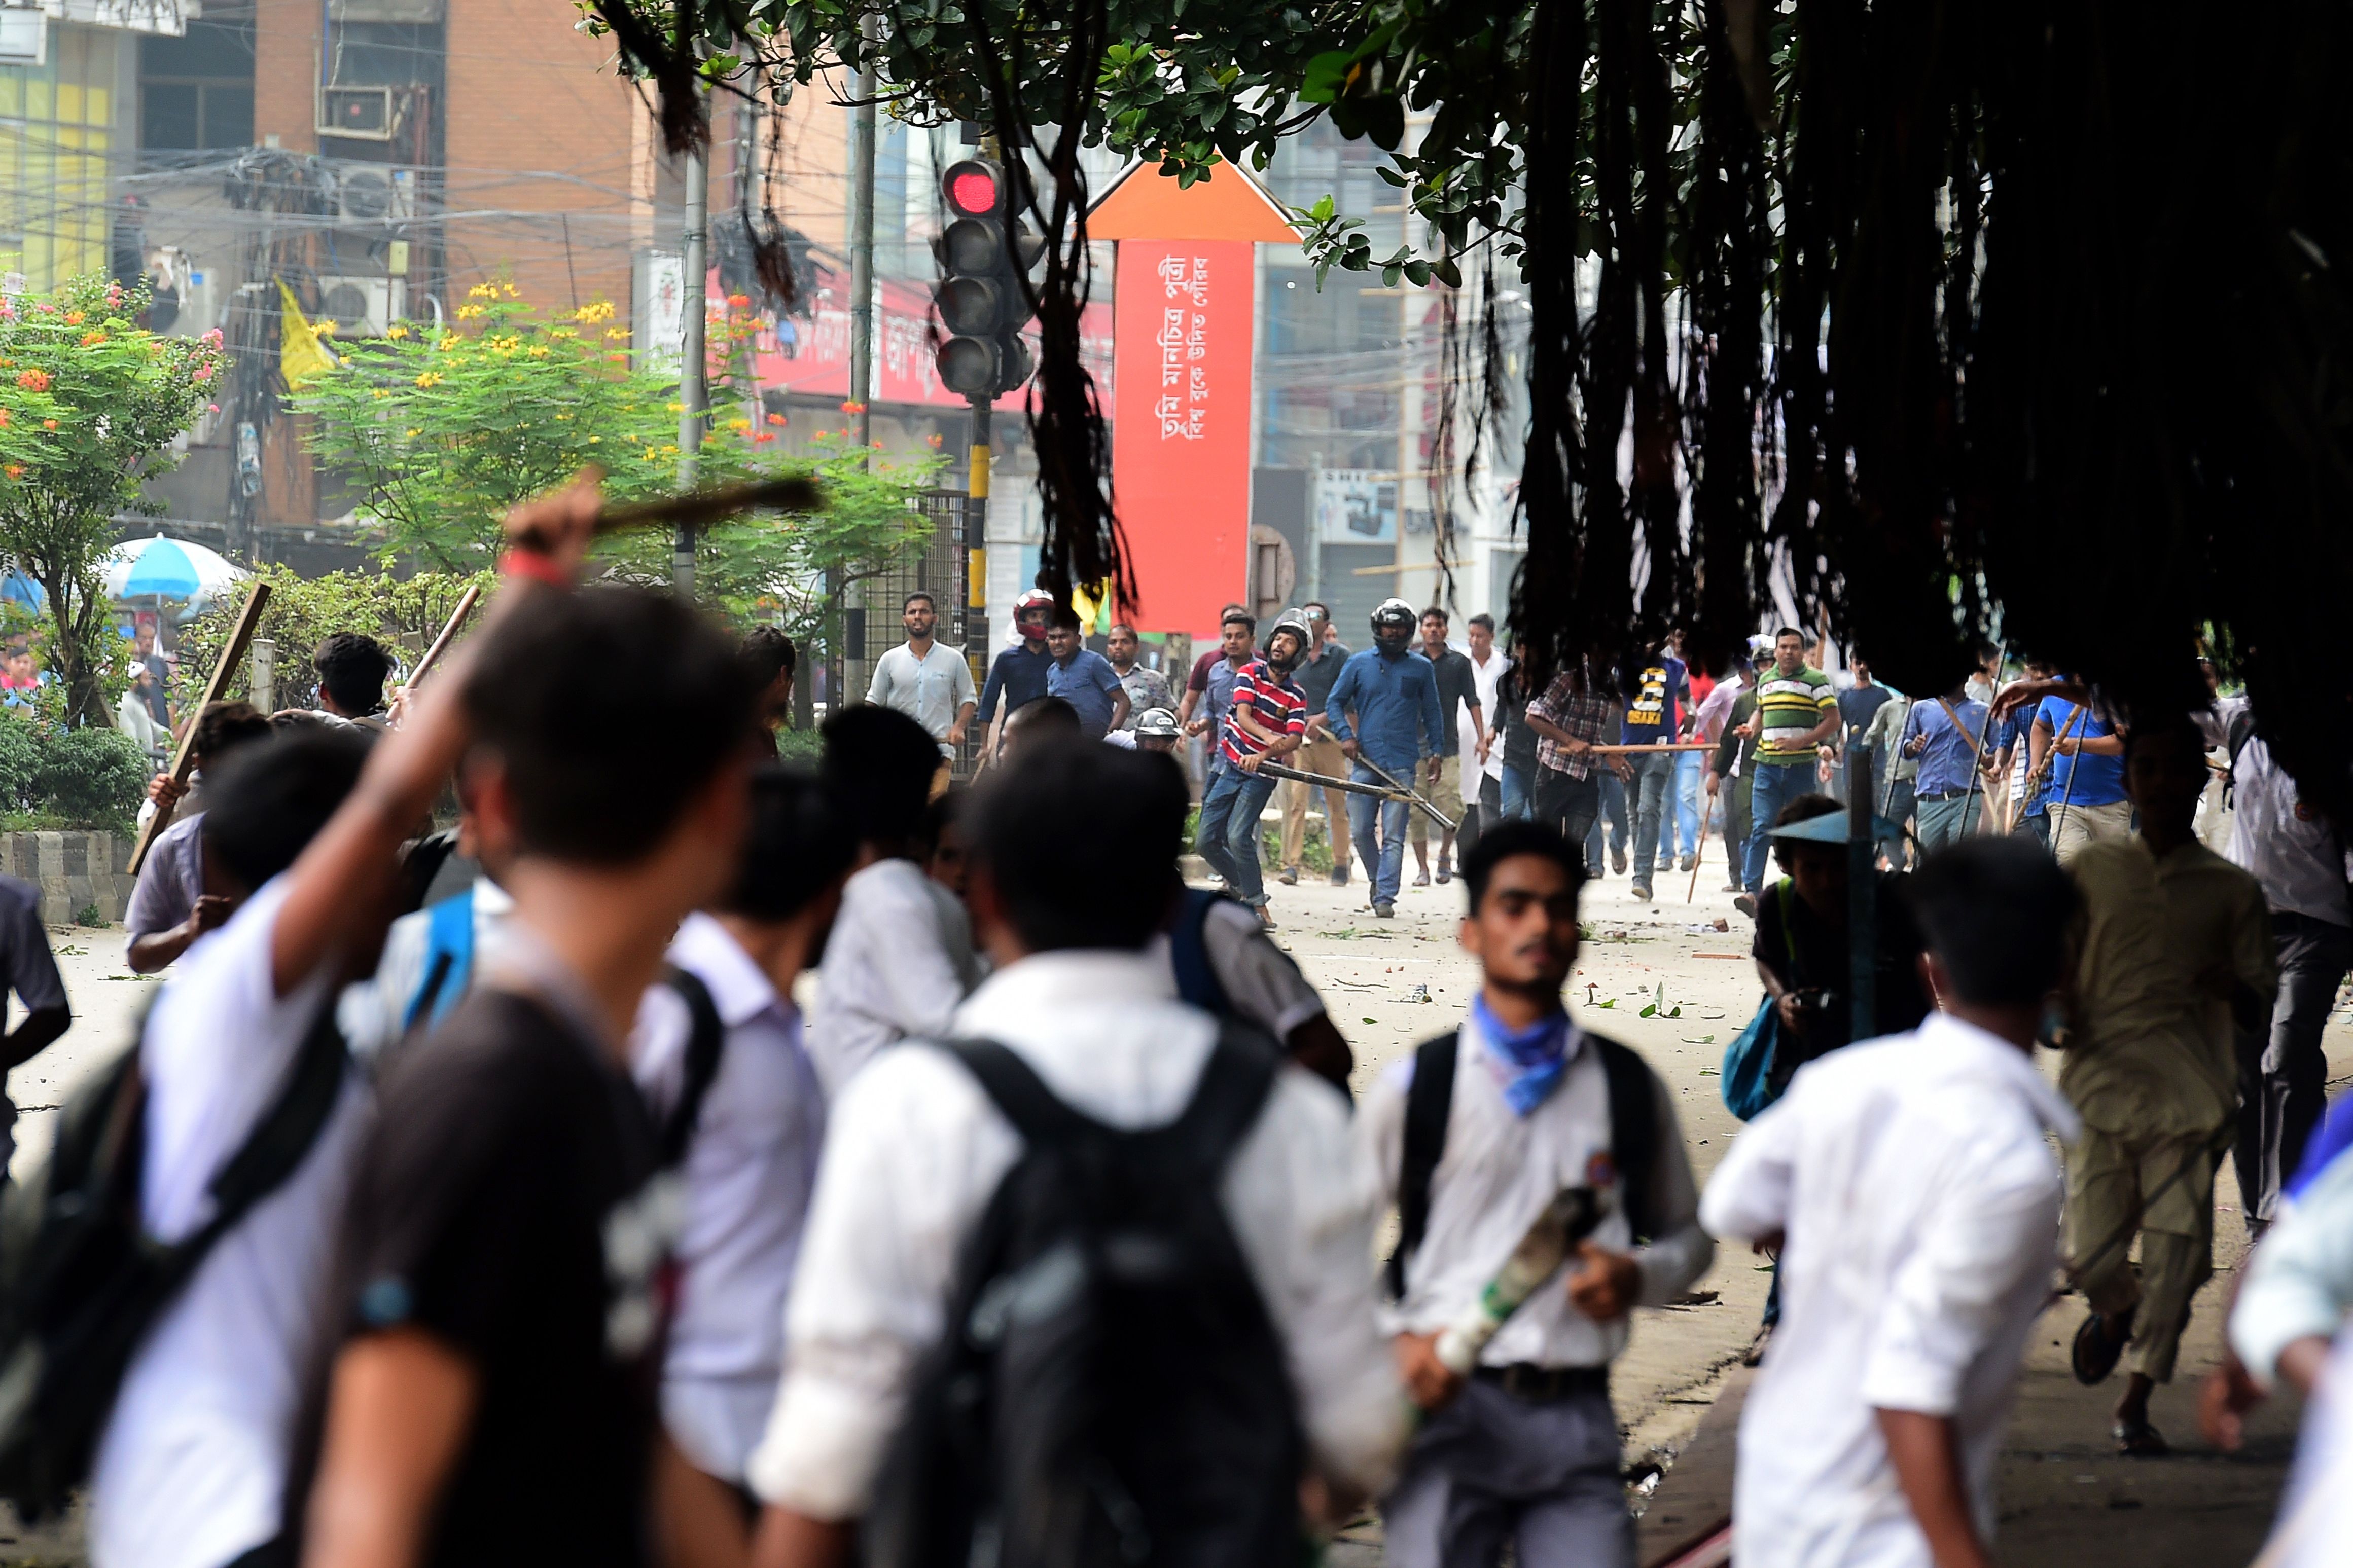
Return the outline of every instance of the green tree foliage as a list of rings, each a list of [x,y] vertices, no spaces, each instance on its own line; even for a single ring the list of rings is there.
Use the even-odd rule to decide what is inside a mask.
[[[121,731],[93,726],[69,730],[47,720],[11,717],[0,717],[0,821],[11,827],[129,829],[151,774],[147,756]]]
[[[426,572],[401,578],[384,572],[334,572],[306,579],[281,563],[261,566],[256,576],[272,589],[255,635],[275,643],[274,704],[280,708],[316,705],[316,680],[310,661],[318,646],[334,632],[355,631],[376,637],[413,660],[442,628],[469,585],[479,585],[486,595],[495,587],[495,572],[486,568],[470,574]],[[178,661],[172,695],[175,717],[198,701],[241,606],[241,598],[215,604],[179,629],[175,641]],[[249,663],[229,688],[232,696],[246,696],[251,689]]]
[[[551,320],[501,283],[478,286],[447,329],[400,323],[383,339],[350,347],[341,367],[308,381],[292,402],[313,417],[312,450],[357,482],[365,495],[359,513],[382,531],[385,561],[413,560],[458,577],[489,568],[496,552],[499,518],[512,506],[595,466],[617,499],[670,494],[676,484],[679,411],[674,377],[630,364],[627,329],[613,325],[613,306],[597,302]],[[824,621],[828,599],[849,580],[890,568],[930,536],[912,498],[934,481],[945,460],[934,456],[892,463],[852,447],[846,431],[818,438],[814,458],[773,457],[784,420],[745,396],[731,374],[756,325],[742,296],[710,320],[712,426],[700,451],[699,483],[717,486],[769,472],[811,471],[822,479],[828,505],[814,516],[762,516],[706,529],[698,538],[697,590],[731,616],[810,630]],[[669,537],[643,532],[608,537],[599,547],[610,572],[628,581],[666,582],[670,574]]]
[[[0,551],[42,584],[47,594],[47,663],[64,687],[64,717],[70,725],[111,724],[100,668],[115,641],[100,565],[116,541],[118,516],[157,510],[141,493],[145,480],[177,463],[171,444],[195,422],[227,364],[217,331],[193,339],[154,333],[136,324],[145,294],[95,274],[0,303]]]

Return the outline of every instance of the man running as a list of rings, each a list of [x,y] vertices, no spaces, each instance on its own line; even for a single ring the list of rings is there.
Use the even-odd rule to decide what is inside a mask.
[[[1808,791],[1820,758],[1820,749],[1837,737],[1841,721],[1835,693],[1826,674],[1805,662],[1806,635],[1795,627],[1783,626],[1775,634],[1773,668],[1762,673],[1757,689],[1757,748],[1743,771],[1754,771],[1749,789],[1750,830],[1742,880],[1745,890],[1734,900],[1740,912],[1753,916],[1764,879],[1769,847],[1767,835],[1785,802]]]
[[[1409,604],[1393,597],[1377,607],[1369,619],[1376,647],[1349,657],[1325,704],[1326,721],[1346,756],[1356,761],[1353,782],[1382,787],[1413,784],[1425,758],[1438,756],[1445,727],[1431,663],[1409,647],[1417,620]],[[1393,918],[1401,879],[1407,815],[1419,808],[1401,801],[1377,801],[1371,795],[1351,795],[1348,806],[1357,858],[1372,871],[1371,906],[1376,918]],[[1376,805],[1379,831],[1376,838]]]
[[[1308,706],[1307,739],[1293,759],[1298,770],[1336,779],[1346,775],[1346,758],[1330,731],[1324,707],[1351,651],[1331,626],[1329,607],[1313,600],[1302,608],[1310,637],[1310,657],[1301,664],[1294,678]],[[1317,786],[1292,780],[1279,795],[1282,802],[1282,879],[1285,885],[1295,885],[1300,874],[1307,810]],[[1350,847],[1345,791],[1325,786],[1322,791],[1324,815],[1333,863],[1329,879],[1332,886],[1345,886],[1349,879]]]
[[[1282,760],[1297,750],[1305,732],[1305,700],[1290,677],[1307,649],[1307,624],[1296,612],[1285,612],[1267,637],[1265,657],[1243,666],[1233,687],[1233,700],[1217,738],[1222,768],[1214,774],[1200,805],[1196,849],[1225,880],[1229,889],[1270,927],[1273,924],[1261,869],[1261,816],[1278,780],[1260,771],[1266,762]]]

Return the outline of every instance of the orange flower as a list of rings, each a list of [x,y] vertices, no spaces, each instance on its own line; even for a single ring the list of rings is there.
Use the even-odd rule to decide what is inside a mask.
[[[49,430],[57,430],[59,426],[59,422],[56,417],[43,420],[44,428]]]
[[[738,293],[732,293],[726,296],[726,303],[731,307],[738,309],[748,308],[751,303],[750,298],[747,294]]]
[[[772,432],[762,431],[754,434],[753,438],[755,444],[762,444],[770,443],[777,439]]]
[[[18,374],[16,384],[22,389],[37,393],[47,391],[51,384],[51,377],[47,372],[37,369],[29,369]]]
[[[840,405],[841,410],[846,413],[855,414],[863,412],[866,406],[860,402],[853,400],[843,402]]]
[[[101,331],[94,331],[83,335],[80,341],[81,346],[85,348],[94,347],[106,342],[106,334]]]
[[[11,416],[11,412],[4,407],[0,407],[0,427],[4,427],[9,423]]]
[[[787,425],[787,419],[786,416],[776,413],[769,413],[766,416],[766,423],[772,426],[782,426]]]
[[[66,323],[71,325],[81,325],[85,319],[84,313],[79,310],[67,311],[63,318]]]
[[[11,480],[20,479],[26,470],[24,465],[12,463],[5,465],[4,471],[5,475]]]

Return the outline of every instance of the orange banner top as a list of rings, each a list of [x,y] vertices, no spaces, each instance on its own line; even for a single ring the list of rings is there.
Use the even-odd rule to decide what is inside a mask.
[[[1273,199],[1248,174],[1237,166],[1220,161],[1209,174],[1185,189],[1157,164],[1134,163],[1091,208],[1087,224],[1088,237],[1098,240],[1251,241],[1295,244],[1300,237]]]

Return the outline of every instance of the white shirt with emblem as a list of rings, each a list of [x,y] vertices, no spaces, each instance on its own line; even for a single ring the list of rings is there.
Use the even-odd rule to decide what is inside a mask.
[[[2028,1335],[2050,1300],[2062,1194],[2059,1168],[2045,1134],[2076,1135],[2076,1114],[2019,1047],[1940,1013],[1912,1033],[1848,1046],[1802,1068],[1781,1100],[1747,1126],[1714,1173],[1701,1208],[1704,1222],[1719,1237],[1748,1242],[1782,1232],[1780,1320],[1741,1416],[1735,1489],[1735,1559],[1745,1568],[1931,1568],[1932,1555],[1890,1465],[1875,1411],[1897,1410],[1953,1418],[1980,1538],[1991,1537],[1994,1469]]]
[[[1382,1312],[1384,1331],[1429,1333],[1454,1323],[1473,1304],[1534,1222],[1564,1189],[1584,1184],[1618,1189],[1605,1072],[1598,1047],[1572,1023],[1563,1079],[1526,1118],[1515,1114],[1503,1092],[1511,1070],[1498,1062],[1474,1017],[1462,1020],[1445,1147],[1432,1177],[1426,1236],[1406,1263],[1406,1294]],[[1636,1247],[1628,1215],[1615,1202],[1590,1238],[1602,1247],[1632,1254],[1642,1268],[1641,1305],[1662,1306],[1706,1270],[1714,1246],[1697,1221],[1697,1193],[1670,1095],[1652,1075],[1657,1150],[1649,1185],[1658,1235]],[[1481,1355],[1486,1366],[1602,1367],[1623,1351],[1630,1333],[1627,1319],[1599,1323],[1572,1306],[1556,1280],[1532,1296],[1500,1329]],[[1358,1137],[1379,1175],[1384,1201],[1394,1202],[1399,1179],[1406,1105],[1417,1059],[1410,1054],[1383,1073],[1366,1095],[1357,1117]]]

